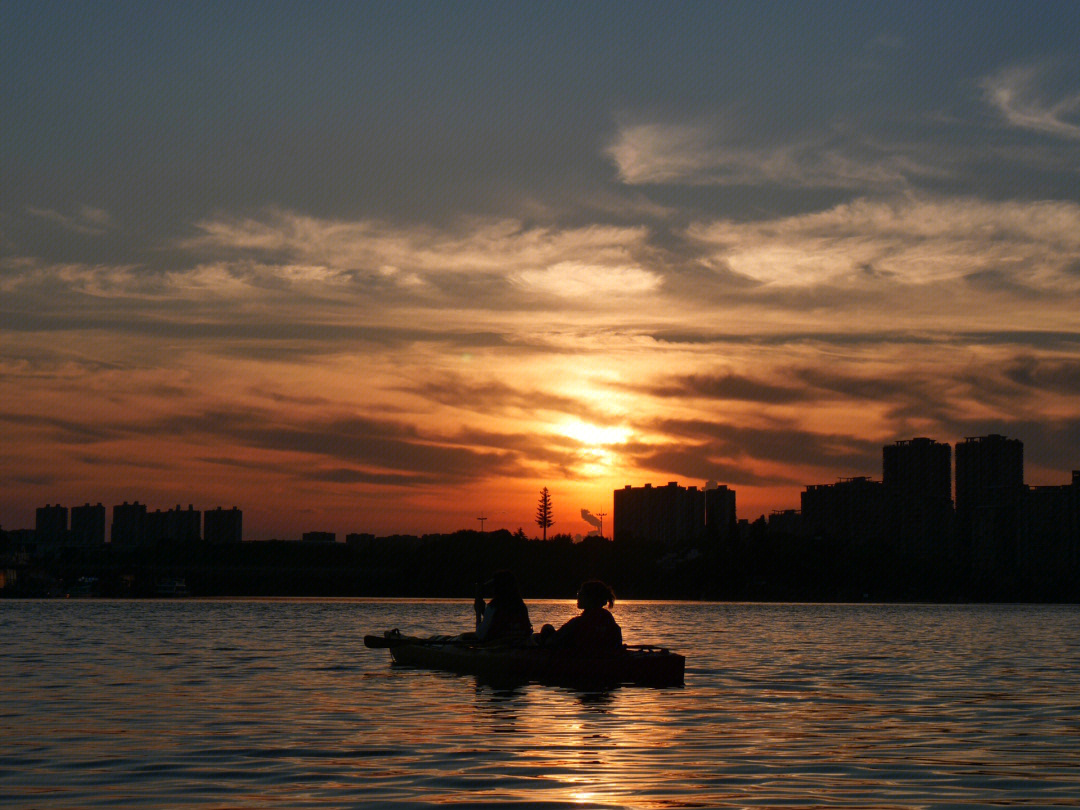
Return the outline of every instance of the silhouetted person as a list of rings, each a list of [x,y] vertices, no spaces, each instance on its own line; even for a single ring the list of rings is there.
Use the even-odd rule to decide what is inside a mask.
[[[618,652],[622,647],[622,633],[620,627],[606,607],[614,607],[614,596],[612,590],[600,580],[592,580],[582,583],[577,596],[577,606],[584,612],[566,622],[552,637],[549,632],[541,634],[550,638],[545,642],[556,647],[592,652]]]
[[[481,641],[489,641],[505,638],[529,638],[533,632],[527,607],[520,595],[515,577],[509,570],[496,571],[488,584],[493,598],[485,604],[482,591],[478,593],[474,601],[474,608],[476,615],[476,638]]]

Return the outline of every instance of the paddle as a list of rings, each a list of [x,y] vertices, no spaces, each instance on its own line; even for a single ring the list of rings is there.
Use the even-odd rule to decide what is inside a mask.
[[[398,633],[392,632],[383,636],[369,635],[364,635],[364,645],[369,648],[392,648],[407,645],[415,645],[448,643],[459,639],[453,636],[434,636],[426,638],[402,635]]]

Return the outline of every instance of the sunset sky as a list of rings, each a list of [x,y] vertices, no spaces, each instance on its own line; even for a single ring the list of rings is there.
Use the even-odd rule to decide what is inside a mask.
[[[994,432],[1023,440],[1028,483],[1063,484],[1080,465],[1080,3],[1031,3],[93,3],[0,1],[0,527],[33,527],[35,507],[54,502],[242,507],[246,538],[297,537],[304,530],[423,533],[480,527],[540,532],[533,519],[541,487],[551,488],[556,532],[588,533],[582,510],[611,513],[612,491],[624,485],[719,482],[736,489],[739,518],[797,506],[804,486],[859,475],[881,478],[881,445],[922,435],[945,441]]]

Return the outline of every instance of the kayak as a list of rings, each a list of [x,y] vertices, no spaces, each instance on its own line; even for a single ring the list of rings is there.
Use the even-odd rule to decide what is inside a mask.
[[[572,650],[539,646],[529,641],[481,643],[450,636],[420,637],[403,636],[390,630],[382,636],[365,636],[365,646],[389,649],[394,663],[473,675],[492,681],[534,681],[545,683],[589,686],[616,685],[677,686],[684,683],[685,657],[663,648],[651,646],[624,646],[621,650],[605,655],[591,655]]]

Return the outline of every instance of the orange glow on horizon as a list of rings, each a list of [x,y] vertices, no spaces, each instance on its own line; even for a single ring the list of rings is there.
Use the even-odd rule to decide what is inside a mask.
[[[556,533],[587,534],[580,510],[612,513],[612,492],[626,485],[723,483],[735,489],[741,519],[797,507],[802,488],[846,476],[880,477],[880,446],[921,434],[952,443],[967,433],[1020,430],[1037,423],[1065,438],[1077,415],[1071,378],[1078,357],[1067,337],[1076,320],[1062,258],[1033,238],[1045,226],[1071,256],[1071,239],[1054,222],[1015,237],[1015,250],[1044,262],[1033,276],[1047,291],[1037,306],[1029,300],[1002,336],[990,332],[991,314],[1012,298],[997,287],[965,288],[943,264],[914,280],[854,281],[845,297],[824,281],[778,275],[776,256],[807,254],[806,266],[822,267],[817,249],[862,256],[908,250],[893,232],[921,228],[934,207],[915,199],[891,209],[890,230],[871,244],[849,236],[850,228],[883,215],[872,207],[837,208],[816,219],[774,222],[775,232],[729,222],[686,229],[705,263],[721,247],[747,262],[770,254],[768,284],[736,283],[722,295],[701,293],[726,277],[704,274],[688,289],[649,251],[642,228],[544,229],[504,221],[472,223],[461,232],[398,229],[376,222],[342,223],[278,212],[259,220],[204,223],[189,266],[155,278],[151,289],[128,268],[9,261],[4,293],[27,311],[48,311],[67,328],[16,331],[1,358],[6,485],[0,498],[0,526],[28,527],[39,504],[142,501],[154,508],[191,503],[202,509],[235,505],[244,510],[247,538],[296,537],[303,531],[428,533],[478,527],[477,515],[487,515],[486,528],[539,534],[533,520],[539,490],[552,489]],[[1042,444],[1028,459],[1045,484],[1065,479],[1077,460],[1061,456],[1061,441],[1018,435]],[[581,286],[595,267],[606,267],[604,295],[594,300],[584,288],[549,286],[566,273]],[[989,227],[1006,215],[990,205],[971,212],[960,202],[952,217],[981,216]],[[43,278],[68,291],[67,309],[39,292]],[[352,269],[357,261],[382,268],[368,276]],[[1057,213],[1080,226],[1080,206]],[[896,266],[915,266],[917,251]],[[116,326],[88,329],[82,320]]]

